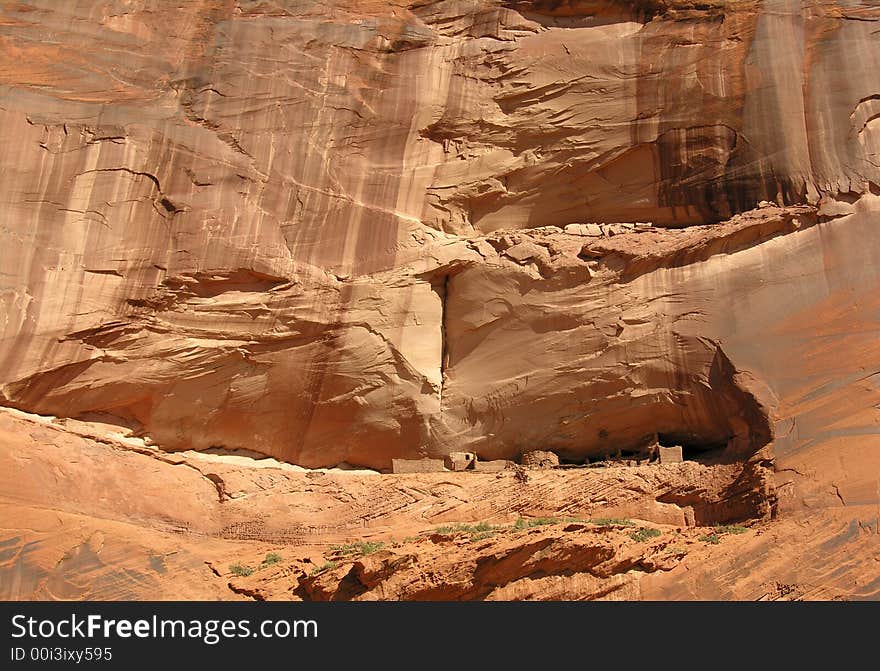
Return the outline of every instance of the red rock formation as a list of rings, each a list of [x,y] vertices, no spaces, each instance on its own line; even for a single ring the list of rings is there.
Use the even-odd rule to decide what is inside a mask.
[[[75,599],[537,599],[709,598],[714,599],[877,599],[880,580],[875,504],[864,504],[839,476],[841,499],[816,496],[828,461],[775,468],[766,460],[715,466],[695,463],[582,469],[380,475],[373,472],[311,471],[269,460],[189,452],[169,454],[122,435],[110,425],[40,418],[3,409],[0,422],[0,598]],[[829,452],[854,472],[875,468],[849,451]],[[712,526],[731,517],[740,522]]]
[[[763,244],[766,237],[798,229],[769,214],[748,232],[666,260],[653,256],[591,267],[569,236],[549,233],[492,235],[492,231],[591,221],[647,220],[675,226],[718,221],[767,199],[790,203],[868,191],[877,177],[876,8],[778,1],[771,3],[648,2],[353,4],[314,7],[215,2],[147,9],[109,2],[4,8],[4,265],[3,399],[21,408],[73,416],[101,412],[135,423],[166,448],[243,447],[311,466],[350,462],[387,467],[392,456],[445,453],[462,440],[486,456],[508,457],[536,441],[581,456],[623,446],[654,430],[686,434],[707,443],[745,432],[721,415],[750,413],[730,377],[738,370],[736,344],[751,338],[730,320],[745,319],[763,334],[783,315],[777,308],[739,314],[731,302],[779,276],[795,242]],[[817,261],[818,231],[795,235]],[[850,280],[831,268],[815,279],[823,287]],[[832,235],[849,239],[859,224],[835,221]],[[705,305],[706,282],[722,285],[713,305]],[[788,301],[792,291],[776,282],[775,304]],[[744,366],[773,390],[771,373]],[[864,201],[851,221],[864,219],[872,201]]]
[[[638,450],[657,436],[746,476],[757,463],[778,470],[769,507],[794,514],[804,508],[878,504],[878,274],[880,250],[874,228],[880,216],[880,9],[869,1],[484,0],[407,3],[334,0],[328,4],[207,0],[198,3],[32,2],[0,7],[0,133],[3,180],[0,184],[0,404],[32,412],[124,424],[165,450],[242,449],[311,468],[346,463],[387,470],[393,460],[471,451],[483,459],[509,459],[534,449],[550,449],[569,462]]]

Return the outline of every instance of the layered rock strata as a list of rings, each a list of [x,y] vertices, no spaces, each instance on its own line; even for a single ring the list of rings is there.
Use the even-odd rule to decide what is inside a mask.
[[[799,444],[871,426],[872,396],[849,390],[849,411],[827,398],[863,371],[875,370],[878,177],[878,9],[869,2],[726,2],[581,0],[576,2],[280,3],[249,2],[127,3],[20,3],[2,8],[2,250],[1,403],[41,413],[108,420],[130,426],[166,449],[242,448],[310,467],[350,463],[386,469],[394,458],[438,457],[465,449],[488,461],[546,448],[574,461],[636,448],[654,433],[694,454],[714,450],[743,461],[775,438],[779,455]],[[607,239],[591,237],[596,223],[653,222]],[[761,200],[771,205],[746,215]]]

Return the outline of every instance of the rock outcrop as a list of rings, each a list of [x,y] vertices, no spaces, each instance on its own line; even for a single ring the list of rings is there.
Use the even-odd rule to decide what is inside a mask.
[[[839,472],[830,473],[842,492],[823,499],[815,494],[826,465],[809,450],[783,468],[771,460],[713,466],[689,462],[655,466],[530,470],[525,480],[514,471],[385,475],[347,470],[307,470],[270,459],[198,452],[168,453],[121,433],[118,427],[0,410],[0,598],[6,599],[473,599],[876,599],[880,594],[880,559],[875,504],[865,503]],[[840,452],[851,470],[877,473],[867,450]]]
[[[475,450],[483,459],[510,458],[529,448],[546,447],[572,459],[628,448],[652,433],[671,434],[698,447],[730,442],[743,454],[770,441],[773,424],[766,419],[780,382],[748,356],[782,322],[817,309],[834,286],[875,287],[876,247],[864,241],[880,179],[880,52],[874,3],[581,0],[567,3],[476,1],[471,2],[283,4],[215,1],[196,3],[19,3],[2,9],[3,160],[0,397],[5,405],[62,416],[102,416],[134,427],[167,449],[244,448],[307,466],[353,463],[388,469],[392,458]],[[589,223],[647,221],[666,227],[719,223],[763,201],[823,206],[839,217],[820,230],[810,208],[762,209],[755,220],[695,234],[630,228],[608,241],[590,242]],[[828,263],[856,247],[864,265]]]
[[[634,515],[685,526],[784,517],[856,530],[824,540],[831,555],[877,532],[880,385],[880,7],[866,0],[522,0],[331,0],[327,2],[25,0],[0,6],[0,405],[42,415],[116,426],[154,467],[153,490],[178,486],[209,515],[193,522],[222,555],[229,536],[211,516],[236,505],[235,475],[194,470],[175,451],[269,458],[297,466],[422,470],[454,453],[473,453],[478,464],[547,450],[569,466],[642,454],[648,448],[679,446],[684,464],[661,463]],[[734,584],[747,573],[734,555],[678,584],[678,558],[639,583],[642,596],[754,597],[767,586]],[[14,491],[27,477],[3,480],[0,505],[29,500],[28,518],[61,548],[39,506],[64,508],[63,528],[106,513],[104,500]],[[563,555],[586,544],[584,594],[603,595],[609,575],[589,572],[603,561],[638,561],[616,540],[594,546],[591,534],[550,544]],[[559,596],[576,583],[535,591],[513,573],[490,589],[472,571],[460,595],[482,598]],[[354,571],[372,595],[406,599],[426,587],[418,576],[379,586],[366,563]],[[46,572],[17,558],[18,594],[69,595],[71,584],[21,583]],[[79,467],[64,460],[98,449],[77,433],[67,451],[47,456],[68,482]],[[130,512],[145,519],[154,548],[168,548],[157,510],[137,500]],[[103,539],[80,542],[69,569],[98,566]],[[556,473],[504,468],[496,476],[523,487]],[[301,597],[338,590],[330,574],[293,587]],[[510,548],[493,546],[467,555],[467,562],[501,561]],[[37,448],[5,433],[6,459],[19,470],[17,450]],[[871,581],[834,593],[859,597],[878,593]],[[175,506],[167,519],[190,520]],[[250,523],[244,510],[229,525]],[[454,477],[495,478],[487,472]]]

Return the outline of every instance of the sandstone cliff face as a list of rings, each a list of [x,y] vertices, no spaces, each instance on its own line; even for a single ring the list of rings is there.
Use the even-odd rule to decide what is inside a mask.
[[[372,2],[33,2],[0,9],[2,113],[0,401],[38,413],[126,422],[166,449],[244,448],[313,468],[347,462],[387,469],[391,459],[470,449],[486,459],[544,446],[572,460],[630,449],[657,432],[694,450],[727,445],[726,459],[745,459],[772,442],[779,458],[813,459],[823,445],[876,430],[879,245],[874,230],[880,210],[880,11],[873,2],[760,1]],[[651,221],[664,229],[597,239],[559,228],[571,223]],[[873,475],[849,479],[854,496],[872,498]],[[740,216],[764,199],[779,204]]]

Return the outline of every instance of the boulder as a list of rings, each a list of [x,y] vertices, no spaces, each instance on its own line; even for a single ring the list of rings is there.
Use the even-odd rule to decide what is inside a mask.
[[[598,237],[602,237],[602,232],[599,226],[595,224],[570,224],[564,227],[564,233],[571,235]]]
[[[559,458],[554,452],[543,450],[534,450],[522,454],[520,460],[521,465],[533,468],[552,468],[559,465]]]

